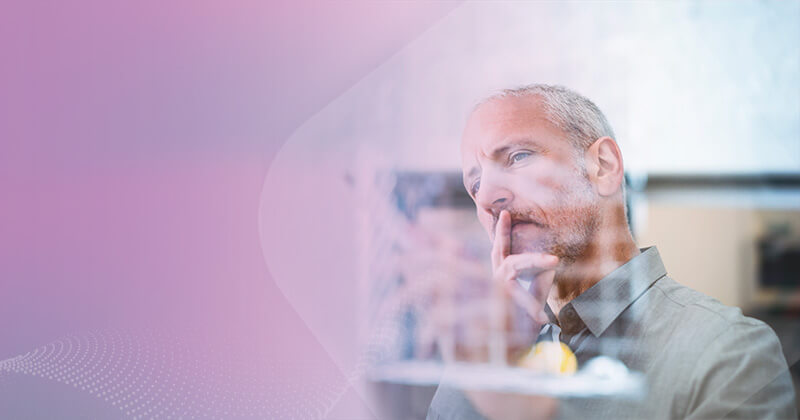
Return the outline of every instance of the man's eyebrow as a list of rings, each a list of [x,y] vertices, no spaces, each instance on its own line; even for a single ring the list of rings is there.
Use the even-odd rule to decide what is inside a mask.
[[[542,149],[537,142],[532,138],[528,137],[515,137],[503,141],[500,146],[493,150],[490,154],[492,160],[498,160],[511,149],[521,147],[525,147],[534,149],[538,151]],[[476,176],[477,176],[480,170],[477,166],[473,166],[466,174],[463,178],[464,183]]]
[[[528,137],[517,137],[503,140],[500,146],[493,150],[490,155],[491,155],[492,160],[497,160],[507,153],[509,149],[524,147],[540,150],[541,148],[535,139]]]

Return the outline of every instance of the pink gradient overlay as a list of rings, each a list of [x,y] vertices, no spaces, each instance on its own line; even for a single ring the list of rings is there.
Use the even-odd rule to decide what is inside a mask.
[[[277,150],[299,124],[453,8],[456,3],[334,2],[68,2],[12,1],[0,5],[0,140],[0,291],[0,360],[18,358],[13,371],[0,369],[0,390],[6,390],[0,409],[6,415],[30,418],[123,416],[130,417],[193,413],[202,418],[372,418],[361,397],[348,390],[346,362],[324,345],[275,283],[265,263],[260,235],[314,238],[315,230],[259,232],[259,216],[264,178]],[[158,341],[139,350],[99,339],[45,358],[47,346],[61,346],[68,334],[85,341],[92,331],[118,331],[124,337],[139,337],[130,331],[159,332],[178,342],[179,352]],[[170,354],[149,380],[115,376],[114,363],[93,367],[87,354],[104,354],[116,345],[129,354],[132,366]],[[198,388],[164,388],[157,398],[146,392],[155,382],[196,382]],[[340,296],[315,294],[321,306]],[[180,404],[205,407],[196,411],[179,411]],[[285,210],[301,203],[266,203]],[[336,264],[336,255],[313,264]],[[71,374],[58,377],[58,362]],[[213,354],[206,359],[192,356],[196,352]],[[137,401],[119,410],[124,401]],[[285,179],[287,186],[301,179]]]

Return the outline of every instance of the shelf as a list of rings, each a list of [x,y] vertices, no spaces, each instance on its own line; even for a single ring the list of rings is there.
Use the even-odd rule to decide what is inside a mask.
[[[617,397],[627,399],[641,399],[645,392],[645,381],[642,373],[630,372],[612,377],[593,374],[583,370],[571,375],[549,375],[522,368],[497,366],[485,364],[474,364],[460,363],[446,364],[435,362],[406,361],[374,367],[368,371],[367,378],[374,382],[384,382],[407,385],[427,386],[443,384],[460,389],[488,391],[507,393],[577,398],[604,397]]]

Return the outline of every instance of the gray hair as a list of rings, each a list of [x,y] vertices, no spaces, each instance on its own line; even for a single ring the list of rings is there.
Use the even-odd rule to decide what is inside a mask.
[[[488,97],[477,104],[475,108],[487,102],[510,97],[521,97],[536,96],[541,100],[548,121],[566,133],[576,150],[583,152],[600,137],[607,136],[615,139],[614,132],[604,115],[596,105],[587,98],[563,86],[542,84],[532,84],[511,89],[504,89]]]

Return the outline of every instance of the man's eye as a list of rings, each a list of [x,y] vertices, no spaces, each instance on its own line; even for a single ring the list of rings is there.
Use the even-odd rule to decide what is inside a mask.
[[[516,163],[526,158],[532,154],[531,152],[519,151],[521,152],[517,152],[513,153],[510,157],[510,160],[512,163]]]
[[[480,186],[480,180],[476,180],[472,185],[470,191],[473,196],[474,197],[477,193]]]

